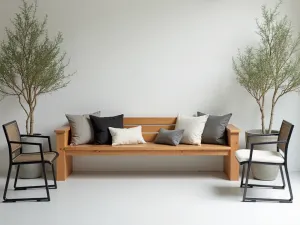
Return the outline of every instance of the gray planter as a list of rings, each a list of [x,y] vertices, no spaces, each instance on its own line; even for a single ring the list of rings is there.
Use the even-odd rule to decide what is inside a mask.
[[[255,179],[268,181],[272,181],[276,179],[278,175],[279,170],[279,166],[268,165],[256,164],[252,164],[251,168],[252,174]],[[246,141],[246,148],[249,149],[251,148],[251,143],[266,142],[277,141],[278,136],[256,136],[248,137],[252,134],[261,134],[261,130],[257,129],[258,130],[250,130],[245,133]],[[277,151],[277,147],[276,143],[271,145],[257,145],[256,144],[255,149],[260,150],[273,151]],[[278,133],[278,131],[272,130],[272,133]]]
[[[29,179],[38,178],[42,176],[42,169],[41,164],[29,164],[27,165],[21,165],[20,168],[19,174],[19,178],[25,179]],[[22,145],[22,149],[23,153],[27,153],[40,152],[39,146],[27,145]],[[22,141],[27,142],[41,143],[43,145],[44,140],[42,138],[30,137],[24,137],[23,136]]]

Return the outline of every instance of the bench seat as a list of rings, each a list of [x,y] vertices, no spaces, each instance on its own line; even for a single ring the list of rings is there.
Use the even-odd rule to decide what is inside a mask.
[[[71,133],[69,125],[62,127],[55,130],[56,136],[56,149],[59,153],[56,166],[57,180],[62,181],[66,180],[73,170],[73,157],[81,156],[114,155],[134,156],[135,155],[162,155],[160,156],[176,155],[180,156],[182,155],[191,156],[195,155],[222,156],[224,157],[224,171],[230,180],[238,180],[239,176],[239,165],[235,157],[235,152],[239,147],[239,129],[232,125],[227,125],[227,139],[228,145],[224,146],[225,145],[202,144],[202,146],[181,144],[177,146],[162,145],[153,143],[154,140],[160,128],[163,128],[171,130],[175,129],[176,117],[128,117],[124,119],[124,128],[128,128],[140,125],[142,126],[142,132],[144,140],[147,142],[146,144],[113,146],[109,145],[95,145],[91,144],[79,145],[76,146],[70,145]]]
[[[231,150],[230,146],[203,144],[201,146],[180,144],[177,146],[164,145],[160,144],[156,144],[152,142],[149,142],[145,144],[131,145],[121,145],[117,146],[105,145],[79,145],[75,146],[69,145],[64,148],[67,155],[113,155],[228,155],[229,151]]]

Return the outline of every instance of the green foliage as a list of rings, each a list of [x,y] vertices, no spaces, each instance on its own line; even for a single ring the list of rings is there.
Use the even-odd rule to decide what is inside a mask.
[[[64,71],[68,63],[64,64],[66,53],[61,53],[60,45],[63,40],[62,34],[58,33],[52,41],[48,36],[46,28],[47,22],[47,15],[41,23],[36,16],[37,2],[30,4],[23,0],[23,4],[20,8],[20,12],[16,13],[15,17],[12,21],[13,29],[6,28],[7,40],[3,41],[0,46],[0,93],[4,96],[10,95],[17,96],[20,104],[24,110],[27,116],[26,125],[26,130],[28,134],[33,134],[34,112],[37,102],[37,97],[42,94],[52,92],[64,87],[69,83],[68,79],[70,75],[65,75]]]
[[[276,104],[281,97],[287,93],[300,90],[300,56],[299,52],[300,42],[300,34],[294,35],[291,22],[288,20],[287,16],[280,17],[278,10],[282,2],[280,1],[274,9],[267,9],[266,6],[262,6],[262,20],[261,22],[257,20],[257,33],[260,39],[260,41],[258,45],[254,47],[247,47],[244,52],[239,51],[238,56],[233,61],[233,68],[237,75],[237,80],[250,94],[256,101],[260,109],[261,115],[262,133],[271,132],[272,128],[274,111]],[[265,109],[264,107],[266,94],[270,91],[272,91],[271,108],[269,126],[267,130],[265,126]]]

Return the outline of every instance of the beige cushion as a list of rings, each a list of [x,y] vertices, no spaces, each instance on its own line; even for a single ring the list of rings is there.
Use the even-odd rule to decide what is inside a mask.
[[[261,150],[254,150],[253,153],[252,157],[252,161],[260,162],[275,163],[283,163],[284,161],[284,159],[281,153],[273,151]],[[244,162],[249,161],[250,154],[250,150],[248,149],[243,149],[236,151],[236,153],[235,154],[237,159],[240,163]]]
[[[90,119],[89,114],[80,115],[76,115],[66,114],[66,116],[69,122],[71,130],[71,143],[72,145],[76,145],[92,143],[94,139],[94,133],[92,125],[90,121]],[[90,114],[93,115],[100,117],[101,112],[99,111],[94,113]]]
[[[201,139],[202,135],[208,116],[209,115],[206,115],[198,117],[186,116],[182,115],[178,115],[176,122],[175,130],[184,130],[184,132],[181,140],[180,143],[184,144],[201,145]]]
[[[21,154],[16,157],[13,161],[14,163],[27,162],[32,161],[37,162],[42,161],[40,153],[27,153],[25,154]],[[52,163],[55,158],[57,154],[56,152],[44,152],[44,161],[47,162]]]
[[[127,128],[117,128],[109,127],[109,130],[112,137],[112,145],[114,146],[119,145],[123,145],[128,144],[126,145],[135,144],[144,144],[146,143],[143,137],[142,132],[142,127],[140,126],[135,126],[137,127]]]

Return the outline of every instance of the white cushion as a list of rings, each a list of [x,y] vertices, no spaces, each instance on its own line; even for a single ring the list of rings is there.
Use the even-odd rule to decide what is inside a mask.
[[[136,126],[138,127],[128,128],[117,128],[109,127],[109,130],[112,136],[112,144],[113,146],[117,145],[130,144],[141,144],[146,143],[142,135],[142,127],[140,126]]]
[[[197,145],[201,145],[201,139],[202,135],[208,116],[208,115],[201,116],[197,117],[186,116],[182,115],[178,115],[175,129],[178,130],[183,129],[184,131],[183,136],[180,142],[180,143]]]
[[[254,150],[253,153],[252,157],[252,161],[260,162],[275,163],[283,163],[284,161],[284,159],[281,153],[279,152],[263,150]],[[237,159],[240,163],[244,162],[249,161],[250,155],[250,150],[248,149],[240,149],[242,150],[237,150],[235,153]]]

